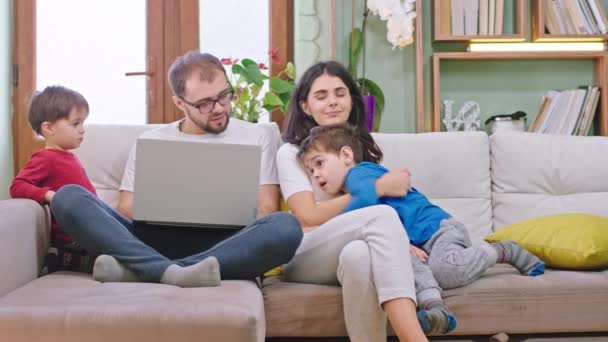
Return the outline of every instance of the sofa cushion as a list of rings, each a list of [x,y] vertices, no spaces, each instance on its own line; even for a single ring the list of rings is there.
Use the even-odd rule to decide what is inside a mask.
[[[569,332],[595,332],[608,330],[608,271],[593,272],[553,270],[547,270],[544,275],[533,277],[523,276],[510,266],[502,264],[489,269],[481,279],[464,287],[444,291],[443,296],[447,304],[454,312],[460,323],[453,334],[492,334],[503,331],[510,333]]]
[[[498,230],[504,226],[534,217],[566,213],[582,213],[608,216],[608,148],[608,137],[582,137],[513,132],[502,132],[491,136],[491,153],[492,187],[494,230]]]
[[[0,298],[0,330],[4,339],[16,342],[23,341],[43,341],[51,338],[57,341],[143,341],[147,342],[188,341],[263,341],[265,333],[263,298],[257,284],[251,281],[223,281],[221,286],[206,288],[182,288],[166,285],[146,283],[101,283],[93,280],[89,275],[67,272],[59,272],[38,279]]]
[[[148,130],[163,126],[161,125],[116,125],[90,124],[85,127],[86,132],[84,141],[79,148],[74,151],[80,160],[86,171],[88,176],[101,199],[112,207],[116,207],[118,199],[118,191],[122,178],[126,162],[132,147],[138,136]]]
[[[13,199],[0,202],[0,240],[2,244],[0,248],[0,272],[3,276],[0,282],[0,296],[5,294],[25,284],[38,277],[42,265],[42,261],[49,245],[50,235],[50,213],[47,206],[43,207],[35,201],[27,199]]]
[[[529,219],[503,228],[487,237],[486,241],[493,242],[509,240],[517,242],[526,249],[540,258],[550,267],[584,270],[608,268],[608,217],[584,214],[561,214]]]
[[[458,320],[458,326],[452,335],[490,335],[505,331],[509,333],[572,332],[608,331],[608,271],[594,272],[581,272],[554,270],[547,270],[546,274],[536,277],[521,276],[515,269],[508,265],[501,264],[488,270],[480,280],[466,286],[443,292],[446,305],[454,312]],[[319,285],[287,283],[275,277],[267,280],[263,288],[268,336],[274,337],[283,336],[346,336],[346,331],[342,310],[342,300],[340,287]]]
[[[408,134],[373,134],[374,138],[384,154],[383,165],[390,169],[406,167],[412,172],[412,185],[425,195],[434,203],[438,205],[464,224],[470,233],[473,243],[478,243],[491,232],[492,220],[491,205],[489,143],[487,135],[482,132],[463,132],[449,133],[440,133]]]

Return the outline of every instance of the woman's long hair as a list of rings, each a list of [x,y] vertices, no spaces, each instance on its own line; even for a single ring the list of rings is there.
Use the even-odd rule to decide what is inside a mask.
[[[283,141],[299,146],[304,139],[309,135],[311,129],[318,125],[313,118],[305,113],[301,107],[301,103],[307,100],[313,82],[319,77],[324,74],[340,78],[349,90],[352,101],[352,108],[348,118],[348,123],[353,126],[359,131],[359,135],[363,149],[363,160],[368,162],[379,163],[383,156],[382,152],[369,133],[366,128],[365,111],[362,95],[357,84],[348,71],[342,64],[334,61],[318,62],[306,70],[300,79],[292,95],[285,124],[283,131]]]

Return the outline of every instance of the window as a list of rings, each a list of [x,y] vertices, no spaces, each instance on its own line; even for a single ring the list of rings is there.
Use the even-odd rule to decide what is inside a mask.
[[[86,2],[74,0],[20,0],[14,2],[14,16],[15,20],[13,58],[17,79],[13,95],[13,129],[16,173],[24,166],[32,152],[41,147],[27,122],[27,105],[34,91],[51,84],[59,84],[74,88],[88,99],[91,109],[89,122],[134,124],[171,122],[183,116],[172,103],[170,90],[166,78],[167,70],[176,57],[190,50],[199,49],[199,21],[206,21],[200,26],[203,38],[210,29],[205,13],[199,20],[199,9],[210,8],[207,12],[222,20],[211,26],[215,33],[229,26],[242,27],[242,23],[230,21],[230,15],[213,12],[211,8],[230,5],[234,8],[251,8],[249,2],[220,0],[199,0],[91,0]],[[268,33],[259,33],[260,37],[267,35],[269,41],[261,51],[267,51],[270,44],[285,50],[281,63],[274,66],[281,71],[288,60],[292,60],[293,42],[293,0],[255,0],[255,11],[265,5],[266,16],[262,19],[250,13],[251,27],[266,27]],[[273,119],[279,120],[283,117],[273,115]]]

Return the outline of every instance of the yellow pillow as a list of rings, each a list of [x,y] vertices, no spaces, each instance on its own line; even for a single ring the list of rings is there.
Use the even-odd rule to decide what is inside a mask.
[[[282,275],[282,266],[278,266],[264,273],[264,277],[276,276],[277,275]]]
[[[518,243],[526,249],[540,258],[550,267],[582,270],[608,268],[608,217],[583,214],[565,214],[534,218],[507,226],[486,237],[486,241],[491,242],[510,240]]]

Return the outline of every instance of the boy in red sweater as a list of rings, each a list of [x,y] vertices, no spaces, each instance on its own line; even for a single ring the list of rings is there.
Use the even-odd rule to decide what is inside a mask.
[[[10,189],[11,197],[32,199],[42,204],[49,204],[55,193],[62,186],[68,184],[76,184],[81,186],[96,195],[96,192],[77,157],[69,151],[79,147],[83,140],[84,132],[83,124],[88,115],[89,109],[88,102],[81,94],[73,90],[60,86],[50,86],[33,97],[28,114],[28,120],[35,133],[45,139],[45,148],[33,153],[28,163],[19,173],[12,182]],[[43,273],[49,273],[59,270],[66,270],[88,272],[92,270],[89,255],[77,245],[69,235],[62,230],[52,216],[51,247],[46,258]]]

